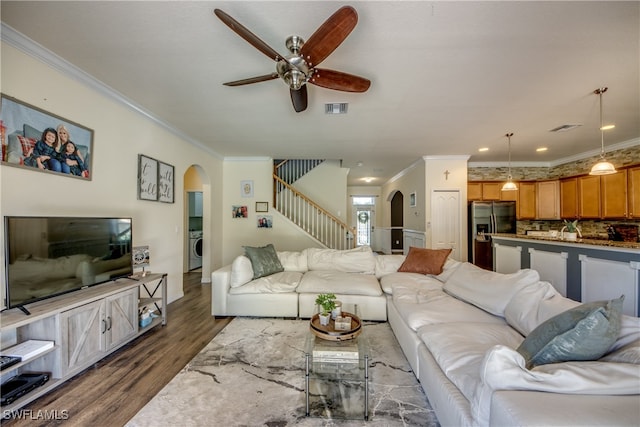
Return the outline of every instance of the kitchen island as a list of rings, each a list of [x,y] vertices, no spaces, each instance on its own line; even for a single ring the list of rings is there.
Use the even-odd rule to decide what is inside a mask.
[[[542,280],[550,282],[564,296],[582,302],[616,298],[624,294],[623,312],[628,315],[637,316],[640,311],[638,296],[640,283],[640,242],[622,242],[583,238],[572,241],[557,238],[514,234],[492,234],[492,241],[495,272],[510,273],[522,268],[530,268],[538,271]]]

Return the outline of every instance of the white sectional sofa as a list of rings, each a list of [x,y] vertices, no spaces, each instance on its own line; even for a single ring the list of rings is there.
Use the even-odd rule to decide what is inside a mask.
[[[619,332],[614,321],[607,324],[609,335],[615,330],[608,353],[591,361],[573,361],[545,364],[528,369],[523,355],[517,350],[529,335],[528,344],[560,314],[584,305],[563,297],[547,282],[540,281],[537,272],[528,269],[507,275],[482,270],[470,264],[449,259],[436,262],[439,273],[411,272],[417,263],[408,263],[413,247],[407,257],[399,255],[374,255],[368,247],[349,251],[309,249],[299,252],[276,252],[284,270],[254,280],[251,260],[239,256],[233,263],[212,273],[212,310],[214,315],[293,317],[311,317],[317,293],[332,292],[345,304],[358,303],[364,320],[388,320],[400,345],[443,426],[640,426],[640,318],[619,315]],[[422,251],[421,263],[430,250],[415,250]],[[606,321],[600,309],[592,311]],[[583,335],[580,341],[588,341]]]
[[[563,297],[548,283],[540,281],[537,272],[525,269],[509,276],[483,270],[468,263],[451,263],[438,278],[408,273],[394,273],[381,278],[381,283],[388,295],[388,321],[443,426],[638,426],[640,421],[640,322],[638,318],[621,315],[622,325],[608,356],[595,361],[576,361],[546,364],[527,369],[524,357],[516,350],[530,333],[547,319],[581,304]]]
[[[387,317],[386,310],[386,297],[383,293],[376,275],[376,257],[369,247],[362,247],[355,249],[342,251],[329,249],[309,248],[299,252],[276,252],[283,270],[279,272],[254,279],[255,274],[252,261],[246,255],[238,256],[231,264],[212,272],[212,314],[219,316],[297,317],[308,318],[313,316],[315,308],[315,299],[319,293],[334,293],[347,312],[357,303],[361,317],[365,320],[385,321]]]

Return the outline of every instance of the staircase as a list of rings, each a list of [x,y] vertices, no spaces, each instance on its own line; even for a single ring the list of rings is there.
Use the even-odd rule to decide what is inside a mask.
[[[356,231],[327,211],[315,202],[292,186],[294,182],[325,160],[275,160],[274,165],[274,171],[273,175],[274,183],[274,208],[312,237],[328,248],[337,249],[352,249],[356,241],[355,236]]]

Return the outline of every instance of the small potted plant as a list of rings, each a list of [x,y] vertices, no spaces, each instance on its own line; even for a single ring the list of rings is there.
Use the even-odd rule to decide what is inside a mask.
[[[566,240],[575,240],[577,239],[577,235],[579,232],[579,230],[577,226],[578,222],[578,220],[571,221],[567,221],[565,218],[564,223],[565,225],[561,231],[561,234],[563,234],[565,228],[566,228],[567,232],[567,235]],[[562,239],[563,238],[565,237],[562,235]]]
[[[327,293],[323,294],[319,294],[314,302],[320,307],[319,320],[320,318],[320,325],[327,326],[331,317],[331,313],[335,308],[336,306],[335,302],[336,298],[335,294],[331,293]]]

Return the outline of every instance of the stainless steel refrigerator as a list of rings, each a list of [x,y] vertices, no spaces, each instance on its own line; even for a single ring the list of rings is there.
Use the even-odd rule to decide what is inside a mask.
[[[468,229],[469,237],[469,243],[468,247],[469,253],[468,261],[475,264],[478,259],[486,259],[490,254],[485,253],[481,254],[475,252],[479,250],[491,251],[491,244],[476,245],[479,235],[494,233],[516,233],[516,201],[498,201],[494,202],[486,201],[475,201],[469,203],[469,225]]]

